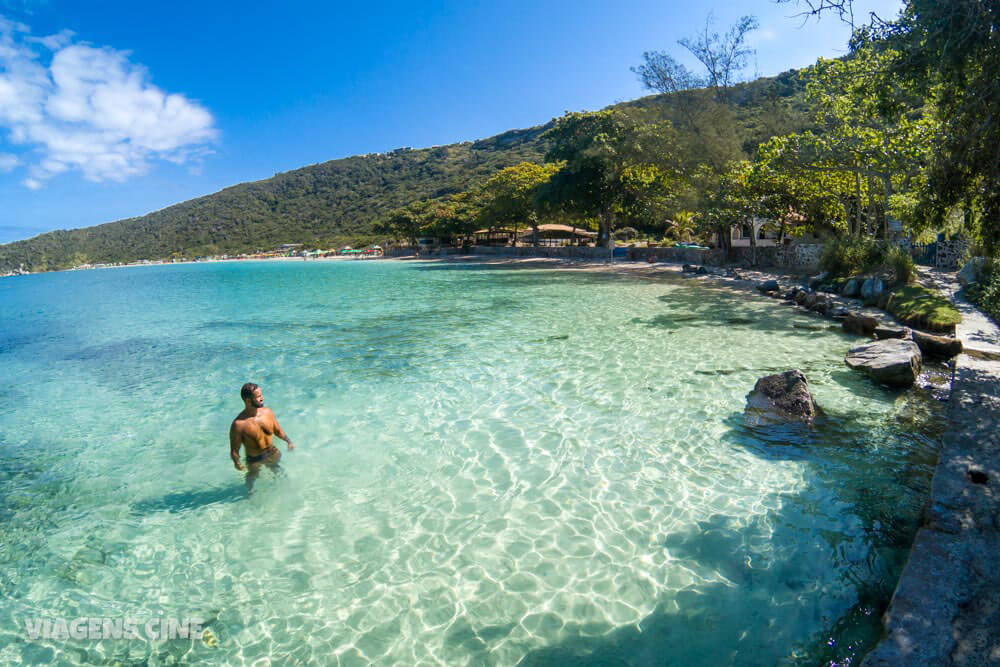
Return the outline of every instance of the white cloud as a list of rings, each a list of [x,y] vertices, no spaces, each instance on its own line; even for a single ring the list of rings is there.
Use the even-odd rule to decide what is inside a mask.
[[[4,153],[0,153],[0,172],[9,172],[19,165],[20,161],[16,155]]]
[[[180,94],[165,92],[152,84],[145,68],[129,61],[129,53],[73,41],[73,33],[66,31],[48,37],[31,37],[27,26],[0,18],[0,128],[7,129],[9,142],[33,149],[28,166],[29,177],[21,182],[26,188],[39,189],[47,179],[66,171],[77,171],[90,181],[122,181],[147,171],[154,160],[165,160],[178,164],[196,164],[211,151],[209,146],[217,137],[213,116],[204,107]],[[0,155],[0,171],[5,165]]]

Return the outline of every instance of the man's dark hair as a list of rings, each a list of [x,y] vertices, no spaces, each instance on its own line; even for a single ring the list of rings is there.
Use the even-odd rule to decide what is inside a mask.
[[[240,392],[241,398],[245,400],[253,398],[253,394],[256,389],[258,389],[258,385],[251,382],[246,382],[242,387]]]

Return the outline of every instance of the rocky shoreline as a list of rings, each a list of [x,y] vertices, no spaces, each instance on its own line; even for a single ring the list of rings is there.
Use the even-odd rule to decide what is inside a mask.
[[[956,305],[964,316],[953,337],[933,335],[904,327],[889,314],[852,297],[818,292],[804,276],[741,269],[687,266],[625,262],[609,263],[521,259],[486,262],[514,267],[606,271],[644,277],[678,273],[731,289],[764,293],[789,306],[839,322],[848,331],[868,339],[861,347],[881,343],[901,350],[908,366],[917,353],[950,360],[950,386],[936,397],[948,401],[948,422],[934,474],[929,503],[883,620],[884,638],[863,657],[862,664],[870,667],[888,665],[969,665],[1000,664],[1000,493],[996,492],[1000,476],[1000,331],[953,290],[937,285]],[[748,397],[748,417],[810,420],[819,408],[809,401],[804,375],[788,372],[761,380]],[[481,256],[445,260],[482,262]]]

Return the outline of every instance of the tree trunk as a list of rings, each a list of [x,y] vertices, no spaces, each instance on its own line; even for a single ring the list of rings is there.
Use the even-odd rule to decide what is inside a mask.
[[[874,237],[877,233],[876,219],[875,212],[875,200],[872,175],[867,173],[868,195],[868,209],[866,227],[871,229]]]
[[[889,238],[889,232],[888,223],[890,207],[890,201],[892,193],[891,174],[887,171],[880,173],[883,184],[883,194],[884,198],[883,207],[883,217],[884,237],[888,242]]]
[[[598,246],[602,246],[609,249],[609,258],[613,252],[612,227],[613,224],[612,215],[609,211],[604,211],[599,217],[599,223]]]
[[[855,230],[857,238],[861,238],[863,229],[862,220],[862,206],[860,173],[856,172],[855,173],[856,205],[855,226]]]
[[[718,228],[719,247],[722,252],[723,263],[728,263],[730,254],[731,244],[731,227],[728,225],[723,225]]]
[[[959,234],[964,236],[968,230],[974,229],[974,225],[975,221],[974,216],[973,204],[971,196],[966,196],[964,201],[962,223],[959,230]]]

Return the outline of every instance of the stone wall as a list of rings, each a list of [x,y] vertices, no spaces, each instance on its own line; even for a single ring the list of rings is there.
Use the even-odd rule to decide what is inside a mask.
[[[963,239],[958,239],[950,241],[937,241],[937,245],[935,266],[940,269],[951,271],[957,270],[962,264],[969,252],[969,243]]]
[[[653,256],[653,261],[660,262],[719,265],[723,264],[720,251],[705,249],[666,247],[655,247],[653,248],[630,248],[626,256],[637,260],[648,261],[650,251]]]
[[[799,271],[813,271],[818,269],[820,257],[822,253],[823,244],[795,244],[791,245],[758,247],[756,251],[756,266],[761,268],[776,267]],[[738,264],[748,265],[752,264],[753,249],[748,247],[738,247],[732,249],[730,255],[731,261]]]
[[[756,248],[756,267],[762,268],[779,267],[784,260],[784,248],[779,246],[764,246]],[[730,258],[733,263],[745,266],[750,266],[754,265],[753,260],[754,255],[752,247],[735,247],[731,249]]]
[[[818,269],[819,263],[823,248],[823,244],[794,244],[783,248],[785,252],[780,265],[785,268],[796,270],[808,270],[810,271]]]

